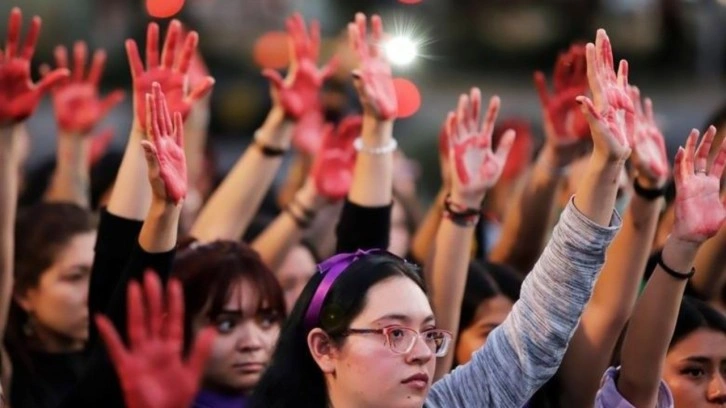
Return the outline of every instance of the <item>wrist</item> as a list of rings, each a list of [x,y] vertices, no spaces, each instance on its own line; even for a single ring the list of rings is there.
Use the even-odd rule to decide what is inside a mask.
[[[642,187],[646,189],[653,190],[659,190],[664,188],[667,182],[667,179],[654,179],[650,177],[646,176],[641,172],[639,172],[635,179],[638,184]]]
[[[177,217],[179,216],[184,200],[182,200],[178,203],[171,202],[163,198],[152,195],[151,203],[149,209],[148,213],[149,217],[158,218],[167,218],[176,216]]]
[[[484,195],[472,196],[460,194],[453,190],[448,197],[449,202],[458,207],[469,209],[480,209],[482,205],[484,199]]]
[[[361,137],[366,146],[373,146],[384,145],[390,141],[393,137],[393,120],[381,120],[372,115],[364,114],[362,124],[362,133]]]
[[[293,200],[306,210],[316,212],[325,206],[328,201],[318,193],[312,181],[308,181],[296,194]]]
[[[665,242],[662,254],[663,261],[672,268],[683,272],[690,270],[692,266],[699,248],[701,244],[697,242],[689,241],[670,235]]]

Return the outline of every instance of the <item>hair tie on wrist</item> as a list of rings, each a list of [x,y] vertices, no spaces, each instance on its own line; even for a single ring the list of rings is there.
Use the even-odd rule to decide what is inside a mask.
[[[278,147],[270,146],[261,141],[259,137],[259,132],[256,132],[254,136],[253,141],[254,145],[260,150],[263,156],[270,157],[277,157],[285,155],[287,153],[287,149],[282,148]]]
[[[362,153],[373,155],[381,155],[393,153],[397,148],[398,144],[396,139],[391,138],[387,144],[383,146],[373,147],[365,146],[361,137],[359,137],[354,140],[353,146],[356,151]]]
[[[651,201],[659,198],[665,196],[666,191],[666,187],[659,188],[653,189],[648,189],[642,186],[638,181],[637,176],[633,183],[634,190],[637,195],[647,200]]]
[[[663,260],[662,251],[658,258],[658,265],[668,274],[672,277],[678,280],[687,280],[695,275],[695,268],[692,268],[689,273],[685,273],[676,271],[667,266]]]

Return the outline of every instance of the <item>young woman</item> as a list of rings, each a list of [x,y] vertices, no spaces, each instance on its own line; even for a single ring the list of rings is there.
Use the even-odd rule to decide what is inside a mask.
[[[633,312],[621,349],[621,367],[609,369],[597,400],[598,407],[635,406],[680,407],[699,407],[726,403],[724,388],[724,361],[726,357],[726,337],[716,324],[710,324],[705,312],[703,319],[694,318],[682,322],[682,326],[693,325],[689,328],[682,328],[675,339],[674,330],[679,321],[679,307],[687,282],[695,273],[694,264],[697,252],[706,241],[717,233],[726,219],[726,208],[719,195],[721,178],[726,166],[726,141],[721,144],[712,164],[708,163],[709,152],[716,133],[715,127],[711,126],[697,147],[699,132],[693,129],[684,148],[680,147],[676,156],[673,174],[676,184],[675,219],[672,231],[658,259],[658,264]],[[672,384],[675,393],[669,392]]]

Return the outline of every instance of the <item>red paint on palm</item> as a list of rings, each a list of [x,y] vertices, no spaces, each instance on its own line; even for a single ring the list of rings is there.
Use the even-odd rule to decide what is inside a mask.
[[[315,154],[319,151],[323,137],[324,129],[325,126],[323,114],[319,107],[310,110],[303,114],[297,122],[294,130],[292,142],[296,149],[303,153],[311,156]]]
[[[511,130],[506,131],[500,140],[498,148],[494,152],[492,145],[492,136],[501,101],[497,96],[493,96],[490,101],[488,110],[481,126],[479,125],[481,104],[481,94],[479,88],[472,88],[470,95],[461,95],[456,112],[450,112],[447,118],[447,132],[449,136],[450,148],[449,154],[450,160],[453,164],[452,193],[459,197],[467,197],[474,201],[481,202],[487,189],[491,188],[500,178],[514,141],[515,133]]]
[[[636,168],[647,177],[654,181],[663,183],[667,180],[669,173],[669,166],[664,138],[658,127],[653,113],[652,102],[649,98],[645,98],[645,109],[642,104],[640,92],[637,87],[633,86],[629,88],[630,96],[635,108],[635,124],[633,134],[633,158]]]
[[[34,53],[41,26],[41,19],[36,16],[32,21],[22,48],[20,46],[20,38],[22,14],[18,7],[12,9],[9,20],[6,47],[4,51],[0,49],[0,126],[21,122],[31,116],[45,92],[69,74],[68,69],[58,69],[51,72],[43,78],[37,85],[33,83],[30,71],[30,62]]]
[[[589,127],[575,98],[587,92],[587,65],[585,53],[585,46],[576,44],[571,46],[567,53],[560,54],[556,63],[553,78],[554,86],[553,93],[549,94],[544,73],[537,71],[534,76],[535,84],[545,116],[546,126],[551,126],[556,136],[568,140],[589,138]]]
[[[61,130],[67,132],[76,132],[86,135],[106,116],[111,109],[123,100],[124,95],[122,91],[115,91],[102,99],[99,94],[99,84],[103,71],[106,59],[106,53],[102,50],[96,51],[90,68],[86,76],[85,69],[87,54],[87,45],[83,42],[77,42],[74,47],[73,58],[72,77],[62,81],[52,91],[54,110],[58,125]],[[67,51],[65,47],[57,46],[55,52],[56,63],[59,68],[69,68]]]
[[[353,144],[355,139],[360,136],[362,125],[362,118],[358,116],[348,116],[340,123],[334,132],[331,125],[327,125],[320,150],[313,165],[312,174],[316,188],[320,194],[331,200],[340,200],[346,196],[351,187],[356,154]]]
[[[722,143],[709,171],[708,168],[708,155],[716,133],[716,128],[711,125],[696,149],[699,131],[693,128],[684,149],[680,147],[675,159],[674,172],[674,177],[676,185],[675,219],[672,235],[681,240],[700,244],[716,234],[723,225],[726,218],[726,210],[720,196],[720,180],[726,166],[726,142]]]
[[[319,92],[325,79],[331,76],[337,66],[337,59],[333,58],[321,70],[317,67],[316,62],[319,56],[320,40],[320,28],[317,21],[312,21],[309,33],[301,13],[296,13],[286,20],[287,29],[291,44],[291,63],[288,76],[284,81],[280,73],[272,69],[263,70],[263,75],[270,81],[287,116],[298,119],[311,110],[317,108],[320,104]]]
[[[146,104],[145,95],[151,92],[152,83],[159,83],[167,98],[168,104],[172,112],[180,112],[185,119],[189,113],[192,103],[201,98],[209,92],[214,83],[214,79],[208,76],[189,91],[188,82],[188,75],[192,59],[198,43],[198,36],[196,32],[192,31],[183,38],[183,45],[179,46],[182,41],[181,26],[179,20],[173,20],[169,26],[160,59],[158,48],[159,36],[159,27],[154,23],[150,23],[147,31],[146,58],[147,66],[145,71],[135,40],[127,40],[126,45],[133,81],[136,118],[142,129],[146,131],[145,124]]]
[[[628,64],[626,60],[621,60],[618,68],[617,77],[614,68],[613,57],[611,43],[604,29],[598,29],[595,45],[587,44],[586,49],[588,81],[593,95],[593,104],[587,104],[594,107],[590,112],[595,112],[594,116],[597,120],[601,120],[620,145],[629,147],[632,143],[631,139],[635,123],[633,103],[630,98],[628,91]]]
[[[126,406],[130,408],[177,408],[190,406],[199,388],[199,381],[210,353],[216,333],[212,328],[205,328],[197,335],[187,359],[183,359],[183,341],[184,327],[183,323],[184,305],[181,283],[174,279],[169,280],[164,298],[162,285],[157,275],[149,269],[144,276],[143,287],[134,281],[129,284],[127,294],[127,331],[129,346],[125,346],[117,330],[105,316],[99,315],[95,319],[101,337],[106,345],[111,360],[118,375]]]
[[[101,160],[105,154],[114,138],[114,132],[113,128],[109,128],[102,131],[97,135],[91,138],[91,141],[88,158],[90,166],[93,166]]]
[[[516,135],[515,139],[501,175],[501,180],[510,180],[516,178],[526,170],[532,159],[533,145],[533,139],[531,127],[527,120],[514,118],[503,120],[503,121],[495,127],[492,140],[494,148],[498,147],[502,138],[510,129],[515,131]]]
[[[144,147],[155,159],[158,166],[158,176],[163,183],[166,199],[174,203],[179,203],[187,195],[187,171],[184,151],[183,120],[179,112],[175,112],[173,124],[165,98],[158,83],[152,85],[152,93],[147,118],[151,136],[151,142],[145,140]],[[152,179],[152,189],[155,183]]]
[[[372,37],[372,43],[369,43],[366,35],[367,27],[366,16],[362,13],[357,13],[355,23],[350,23],[348,27],[350,45],[357,54],[360,60],[360,67],[353,72],[356,80],[356,86],[365,112],[368,112],[381,120],[392,120],[398,115],[398,104],[390,66],[384,55],[381,46],[384,36],[382,21],[378,15],[374,15],[371,19]]]

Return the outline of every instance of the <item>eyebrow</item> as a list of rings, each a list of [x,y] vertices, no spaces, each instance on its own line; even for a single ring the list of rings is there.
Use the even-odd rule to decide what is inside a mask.
[[[375,320],[374,323],[378,323],[382,321],[388,320],[392,320],[407,324],[412,322],[412,320],[409,316],[402,314],[389,314]],[[430,323],[434,322],[434,315],[429,315],[424,319],[423,324]]]
[[[708,364],[711,362],[711,358],[704,356],[692,356],[685,359],[684,360],[684,361],[691,362],[695,363]]]

